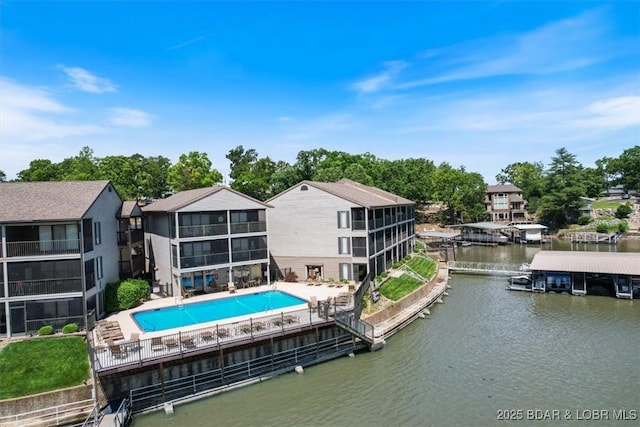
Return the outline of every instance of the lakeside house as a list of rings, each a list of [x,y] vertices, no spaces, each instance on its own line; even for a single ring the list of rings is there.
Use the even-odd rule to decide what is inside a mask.
[[[380,274],[411,252],[413,248],[415,229],[414,202],[391,193],[346,179],[335,182],[303,181],[266,201],[275,208],[267,211],[270,231],[269,243],[272,260],[280,271],[291,271],[297,275],[299,280],[320,281],[329,279],[360,282],[371,272],[372,277]]]
[[[217,185],[177,193],[167,198],[156,201],[142,208],[145,218],[145,248],[154,282],[163,294],[171,296],[187,296],[195,292],[220,292],[234,286],[239,288],[258,285],[269,276],[269,251],[266,210],[271,206],[225,186]]]
[[[508,184],[506,185],[489,185],[486,190],[485,203],[486,209],[491,222],[504,223],[515,223],[527,221],[526,201],[523,198],[522,190],[514,185]]]
[[[107,283],[117,281],[120,277],[119,263],[118,222],[122,213],[123,202],[110,181],[73,181],[69,182],[20,182],[0,183],[0,226],[2,241],[0,252],[0,337],[34,333],[43,325],[51,325],[58,328],[73,321],[82,327],[87,325],[87,318],[93,311],[98,318],[105,313],[104,293]],[[129,217],[136,214],[132,208]],[[123,240],[120,249],[126,246]]]

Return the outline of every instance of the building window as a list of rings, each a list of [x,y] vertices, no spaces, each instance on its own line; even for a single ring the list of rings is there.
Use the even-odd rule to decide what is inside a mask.
[[[350,228],[350,223],[349,219],[350,213],[349,211],[340,211],[337,213],[338,217],[338,228],[341,229]]]
[[[497,210],[498,209],[508,209],[508,195],[503,193],[499,194],[495,194],[493,200],[493,208]]]
[[[96,269],[97,279],[100,280],[103,278],[103,261],[102,256],[100,256],[96,258]]]
[[[96,286],[95,263],[95,258],[90,260],[86,260],[84,264],[85,270],[85,288],[87,291],[92,288]]]
[[[352,237],[352,241],[353,255],[355,257],[366,257],[367,255],[367,238],[365,237]]]
[[[339,237],[338,240],[339,250],[339,254],[350,254],[350,241],[349,237]]]
[[[94,232],[95,244],[97,245],[101,244],[101,223],[99,222],[95,222],[94,225]]]
[[[92,221],[89,217],[89,219],[83,219],[82,225],[84,253],[89,252],[93,250],[93,232]]]
[[[347,263],[340,263],[339,274],[339,279],[342,280],[351,280],[351,264]]]

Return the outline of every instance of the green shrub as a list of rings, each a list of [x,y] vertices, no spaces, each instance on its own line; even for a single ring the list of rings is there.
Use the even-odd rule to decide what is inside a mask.
[[[596,226],[596,231],[599,233],[608,233],[608,228],[606,224],[601,223]]]
[[[397,269],[403,265],[404,263],[400,261],[395,263],[392,266],[393,269]]]
[[[46,326],[42,326],[38,331],[38,335],[41,336],[49,335],[53,334],[54,330],[53,326],[49,325],[44,325]]]
[[[621,221],[618,225],[618,231],[622,233],[627,232],[629,228],[629,226],[627,222],[625,221]]]
[[[73,333],[78,332],[79,328],[79,326],[75,323],[71,323],[64,325],[62,329],[62,333],[65,334]]]
[[[626,218],[632,213],[632,209],[630,205],[627,203],[628,204],[621,205],[617,207],[616,212],[615,214],[616,218],[621,219]]]
[[[385,278],[388,276],[388,273],[385,271],[381,273],[380,276],[380,277]]]
[[[139,305],[140,301],[150,298],[150,291],[148,282],[141,279],[128,279],[121,282],[109,283],[106,288],[105,293],[105,307],[107,312],[112,312],[129,309]]]
[[[588,225],[592,220],[592,218],[590,216],[586,215],[579,217],[578,224],[581,225]]]

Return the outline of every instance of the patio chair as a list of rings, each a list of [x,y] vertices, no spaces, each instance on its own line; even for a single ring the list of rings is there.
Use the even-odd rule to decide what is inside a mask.
[[[115,344],[113,340],[110,339],[106,341],[110,351],[110,352],[114,358],[125,358],[128,356],[126,348],[124,348],[118,344]]]
[[[135,332],[131,334],[128,344],[129,348],[133,350],[138,350],[140,346],[140,342],[139,333]]]
[[[153,337],[151,340],[151,345],[152,351],[161,351],[164,347],[164,345],[161,337]]]
[[[194,348],[197,346],[196,345],[192,336],[188,335],[185,335],[181,336],[181,343],[183,347],[188,348]]]
[[[215,333],[209,330],[206,330],[201,333],[201,339],[206,342],[213,341],[215,340]]]
[[[265,330],[266,328],[266,324],[263,322],[253,322],[253,323],[252,327],[253,331],[258,331]]]
[[[163,341],[164,344],[169,351],[178,347],[178,343],[176,339],[174,338],[165,338]]]
[[[228,328],[218,328],[218,337],[223,338],[229,337],[230,336],[230,332]]]

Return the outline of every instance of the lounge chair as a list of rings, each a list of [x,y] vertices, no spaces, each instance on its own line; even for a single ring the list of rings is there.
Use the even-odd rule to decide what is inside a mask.
[[[246,324],[239,326],[239,331],[244,334],[248,334],[251,333],[252,329],[251,325],[247,324]]]
[[[267,329],[266,328],[266,324],[263,322],[259,322],[253,322],[252,327],[253,331],[259,331]]]
[[[289,315],[285,315],[284,318],[285,323],[289,324],[298,323],[299,321],[299,317],[295,315],[287,314]]]
[[[218,328],[218,332],[217,333],[218,337],[223,338],[229,337],[230,336],[230,332],[228,328]]]
[[[133,350],[138,350],[140,346],[140,344],[139,333],[132,333],[131,335],[128,344],[129,348]]]
[[[179,346],[177,340],[174,338],[165,338],[163,341],[164,344],[168,350],[170,350],[178,347]]]

